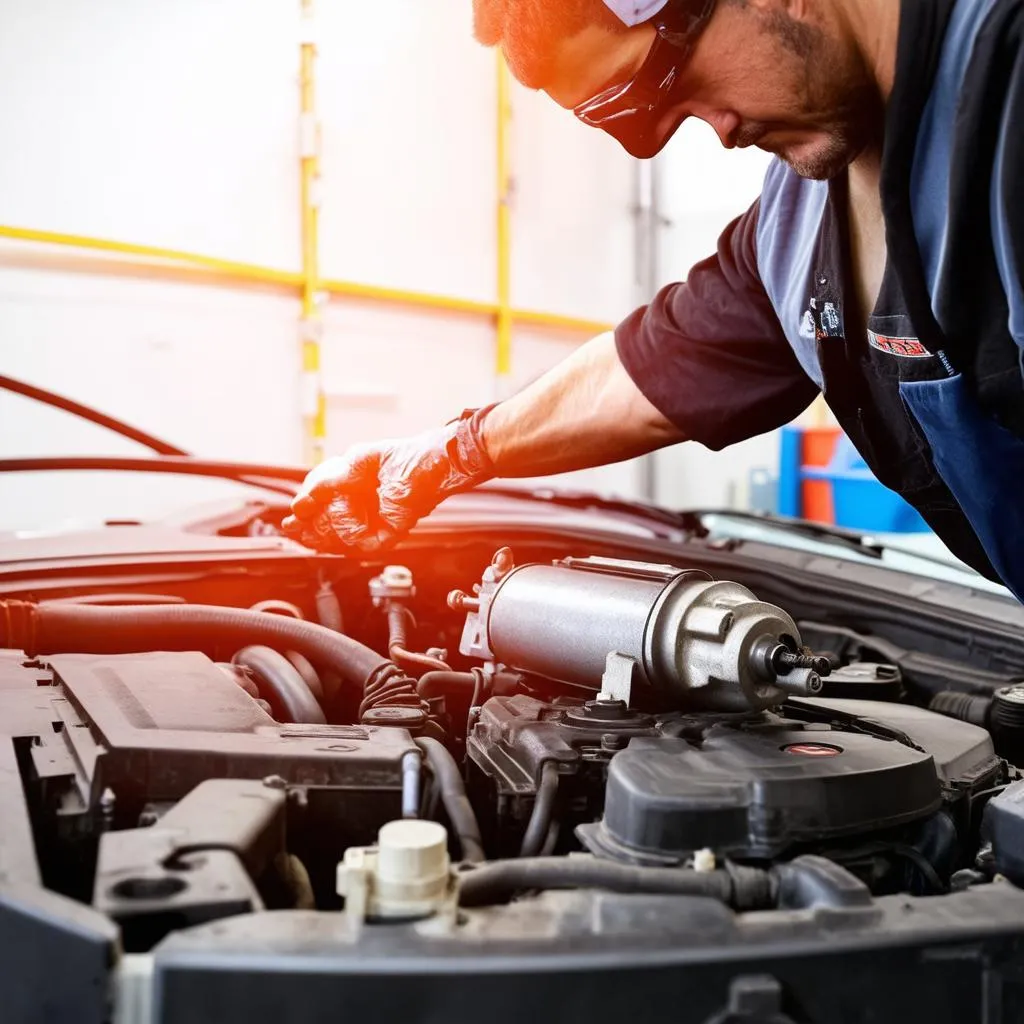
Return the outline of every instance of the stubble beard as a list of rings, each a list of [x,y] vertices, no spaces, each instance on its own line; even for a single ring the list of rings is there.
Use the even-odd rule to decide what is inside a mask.
[[[768,27],[800,63],[807,109],[831,112],[825,125],[810,117],[805,128],[820,137],[820,142],[806,152],[796,152],[785,146],[773,148],[770,142],[759,147],[780,157],[799,176],[815,180],[827,180],[841,174],[873,140],[880,141],[883,133],[884,109],[873,81],[863,65],[847,59],[821,29],[798,22],[784,14],[774,12],[765,16]],[[743,128],[739,134],[739,144],[758,144],[757,138],[766,134],[766,126],[750,125]],[[846,71],[842,75],[836,70],[846,64]]]
[[[815,180],[826,180],[836,177],[844,171],[863,149],[863,145],[855,144],[843,130],[838,130],[825,136],[820,146],[809,154],[788,154],[784,149],[777,154],[800,177]]]

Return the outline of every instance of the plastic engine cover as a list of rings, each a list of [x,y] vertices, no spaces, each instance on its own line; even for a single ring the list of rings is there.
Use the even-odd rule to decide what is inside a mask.
[[[582,842],[595,853],[636,863],[677,864],[696,849],[708,847],[720,854],[744,857],[774,857],[798,843],[878,830],[926,817],[939,808],[943,797],[932,755],[901,743],[851,731],[820,731],[795,721],[776,719],[771,724],[743,727],[716,725],[697,743],[678,737],[636,738],[610,762],[603,821],[577,828]]]

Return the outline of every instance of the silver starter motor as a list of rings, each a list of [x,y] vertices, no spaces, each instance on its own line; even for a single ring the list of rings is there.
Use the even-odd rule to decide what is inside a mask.
[[[460,647],[462,654],[530,674],[601,691],[610,698],[629,701],[639,687],[653,689],[671,704],[686,709],[731,711],[758,710],[781,703],[788,695],[811,696],[819,692],[830,662],[803,650],[794,620],[779,607],[758,600],[748,589],[734,582],[715,580],[702,571],[684,570],[672,566],[594,557],[516,567],[510,549],[499,549],[472,596],[456,590],[447,598],[450,608],[468,612]]]

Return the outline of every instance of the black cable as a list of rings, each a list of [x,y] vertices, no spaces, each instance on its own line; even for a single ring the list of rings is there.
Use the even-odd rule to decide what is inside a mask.
[[[1011,783],[1007,782],[1002,784],[974,792],[969,794],[972,803],[977,800],[985,797],[989,797],[1000,793],[1007,788]]]
[[[466,794],[466,789],[457,764],[451,754],[443,744],[434,738],[422,737],[414,740],[424,754],[434,777],[434,784],[440,791],[441,798],[451,824],[459,838],[462,860],[472,862],[482,862],[485,858],[479,826],[475,814]]]
[[[547,857],[553,855],[559,837],[560,829],[560,824],[557,818],[553,818],[543,845],[538,856]]]
[[[933,865],[920,851],[913,847],[905,844],[893,843],[890,848],[891,852],[896,856],[908,861],[918,870],[935,893],[942,894],[948,892],[948,886],[944,883]]]
[[[525,858],[490,862],[460,873],[460,904],[464,906],[484,906],[506,902],[518,892],[529,890],[574,889],[592,888],[625,893],[648,893],[701,896],[714,898],[738,910],[762,909],[774,906],[777,888],[776,880],[770,872],[762,869],[727,865],[724,869],[702,872],[678,868],[637,867],[585,856]]]
[[[559,783],[558,767],[555,761],[547,761],[542,765],[540,782],[537,788],[534,804],[529,822],[522,841],[520,857],[535,857],[540,853],[550,830]]]
[[[948,893],[948,887],[942,880],[934,866],[921,851],[908,844],[885,841],[879,841],[844,850],[834,850],[827,854],[829,858],[844,866],[860,859],[887,855],[899,858],[912,864],[936,893]]]
[[[473,694],[471,698],[470,709],[481,706],[482,698],[487,682],[487,678],[486,674],[482,668],[477,667],[470,670],[474,680]]]
[[[474,710],[481,706],[483,694],[488,684],[488,676],[481,667],[474,667],[471,671],[474,681],[473,692],[467,712],[466,731],[467,739],[473,728],[474,720]]]
[[[175,456],[188,456],[189,452],[80,402],[7,376],[0,376],[0,389],[15,393],[58,409],[102,427],[143,446],[160,455]]]
[[[299,468],[214,461],[174,455],[151,456],[43,456],[0,459],[0,473],[25,472],[90,471],[151,473],[211,477],[236,481],[293,498],[307,470]]]
[[[410,609],[397,601],[390,600],[387,607],[387,618],[389,633],[388,649],[390,658],[407,671],[415,670],[449,672],[451,668],[448,663],[439,658],[427,654],[410,650],[408,641],[409,629],[415,626],[415,619]]]

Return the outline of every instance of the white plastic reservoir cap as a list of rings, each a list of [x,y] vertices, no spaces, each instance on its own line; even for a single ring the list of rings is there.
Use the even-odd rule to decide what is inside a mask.
[[[605,5],[627,26],[632,27],[640,24],[652,18],[666,6],[668,0],[604,0]]]
[[[447,849],[447,830],[437,822],[409,819],[391,821],[384,825],[378,833],[378,851],[377,874],[383,883],[412,883],[433,880],[447,876],[449,865]]]

